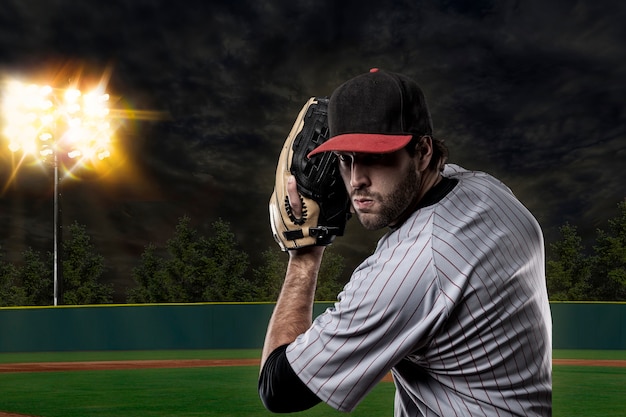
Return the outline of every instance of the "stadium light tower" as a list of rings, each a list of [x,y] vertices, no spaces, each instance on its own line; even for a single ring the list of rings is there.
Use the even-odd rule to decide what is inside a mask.
[[[61,194],[59,189],[60,165],[65,161],[72,161],[71,166],[77,167],[110,157],[112,130],[109,119],[109,96],[100,88],[84,94],[79,89],[58,89],[47,86],[23,83],[15,80],[7,83],[2,95],[3,135],[8,139],[10,152],[22,152],[22,162],[30,156],[40,163],[52,163],[54,171],[54,240],[53,254],[54,306],[63,298],[58,286],[62,281],[62,261],[60,256],[62,227],[61,222],[60,200]]]

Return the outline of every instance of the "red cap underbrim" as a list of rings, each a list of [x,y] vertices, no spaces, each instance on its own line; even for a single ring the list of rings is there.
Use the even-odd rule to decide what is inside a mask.
[[[382,134],[350,133],[336,136],[328,140],[307,155],[309,158],[319,153],[332,151],[339,152],[370,153],[391,153],[403,148],[409,143],[412,137],[411,134],[398,135]]]

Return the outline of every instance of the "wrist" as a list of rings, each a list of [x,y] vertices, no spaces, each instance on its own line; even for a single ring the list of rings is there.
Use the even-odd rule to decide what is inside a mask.
[[[307,246],[295,249],[294,249],[288,251],[290,259],[297,258],[316,258],[322,256],[326,247],[327,246],[323,246],[311,245],[312,246]]]
[[[325,247],[326,246],[308,246],[289,251],[289,266],[300,270],[307,271],[307,275],[314,274],[316,277],[321,264]]]

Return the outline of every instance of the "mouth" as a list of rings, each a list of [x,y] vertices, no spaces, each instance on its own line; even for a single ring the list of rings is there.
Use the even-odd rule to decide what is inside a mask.
[[[370,209],[371,209],[375,202],[372,198],[364,197],[356,197],[354,198],[353,199],[353,205],[356,210],[361,211],[366,211]]]

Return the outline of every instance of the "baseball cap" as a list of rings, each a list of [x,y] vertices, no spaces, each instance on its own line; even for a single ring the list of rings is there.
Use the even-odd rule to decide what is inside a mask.
[[[369,72],[348,80],[337,88],[330,97],[328,111],[329,139],[308,154],[308,158],[319,153],[331,151],[363,153],[388,153],[396,151],[406,146],[414,135],[432,135],[432,121],[423,92],[415,81],[403,75],[373,68]]]

